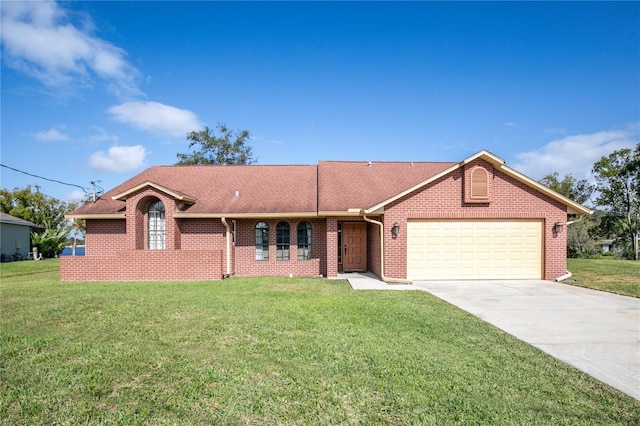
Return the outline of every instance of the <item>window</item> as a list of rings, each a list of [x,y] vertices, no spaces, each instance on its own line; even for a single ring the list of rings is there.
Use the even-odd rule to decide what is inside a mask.
[[[488,174],[486,170],[480,167],[474,168],[471,173],[471,198],[478,199],[485,199],[489,198]]]
[[[290,258],[289,254],[290,246],[290,225],[286,222],[278,222],[276,230],[276,260],[289,260]]]
[[[267,223],[263,222],[258,222],[255,227],[255,240],[256,260],[269,260],[269,227]]]
[[[298,260],[311,260],[311,227],[310,223],[305,221],[298,224],[297,231],[298,254],[297,256]]]
[[[148,248],[151,250],[161,250],[165,249],[165,211],[163,203],[158,199],[150,204],[147,210],[148,222]]]

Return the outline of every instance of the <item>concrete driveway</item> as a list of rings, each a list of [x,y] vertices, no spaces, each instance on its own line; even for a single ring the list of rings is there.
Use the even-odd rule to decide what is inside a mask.
[[[471,313],[510,334],[577,368],[640,401],[640,299],[628,297],[547,281],[529,280],[525,281],[505,280],[501,281],[416,281],[412,285]]]

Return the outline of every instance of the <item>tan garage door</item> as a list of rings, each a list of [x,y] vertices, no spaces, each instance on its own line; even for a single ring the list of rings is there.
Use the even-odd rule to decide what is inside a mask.
[[[538,220],[461,220],[459,221],[411,221],[407,223],[407,275],[410,279],[542,279],[542,222]]]

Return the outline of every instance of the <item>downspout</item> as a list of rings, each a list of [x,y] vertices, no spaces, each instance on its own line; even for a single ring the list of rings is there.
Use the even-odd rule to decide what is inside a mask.
[[[223,276],[223,278],[229,278],[231,274],[231,236],[232,238],[230,226],[226,220],[226,218],[222,217],[221,220],[226,229],[226,272]]]
[[[556,278],[555,281],[558,282],[563,281],[567,279],[571,278],[572,274],[571,272],[567,270],[566,272],[568,272],[566,274]],[[583,216],[580,216],[577,220],[569,221],[565,224],[567,224],[567,232],[568,230],[568,226],[581,221],[583,218]]]
[[[361,210],[362,218],[366,221],[372,223],[378,226],[380,234],[380,248],[381,268],[380,277],[384,282],[397,283],[410,284],[413,282],[410,280],[395,278],[389,278],[385,276],[384,271],[384,265],[385,267],[384,258],[384,225],[382,222],[371,219],[367,217],[365,212]]]

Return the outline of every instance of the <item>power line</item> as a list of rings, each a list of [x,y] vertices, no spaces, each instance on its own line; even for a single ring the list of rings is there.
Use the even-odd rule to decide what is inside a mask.
[[[70,186],[76,187],[82,189],[85,194],[89,194],[89,192],[83,187],[79,185],[68,183],[53,179],[48,178],[30,173],[2,164],[0,164],[0,166],[4,167],[11,170],[30,176],[48,181],[49,181],[65,185]]]

